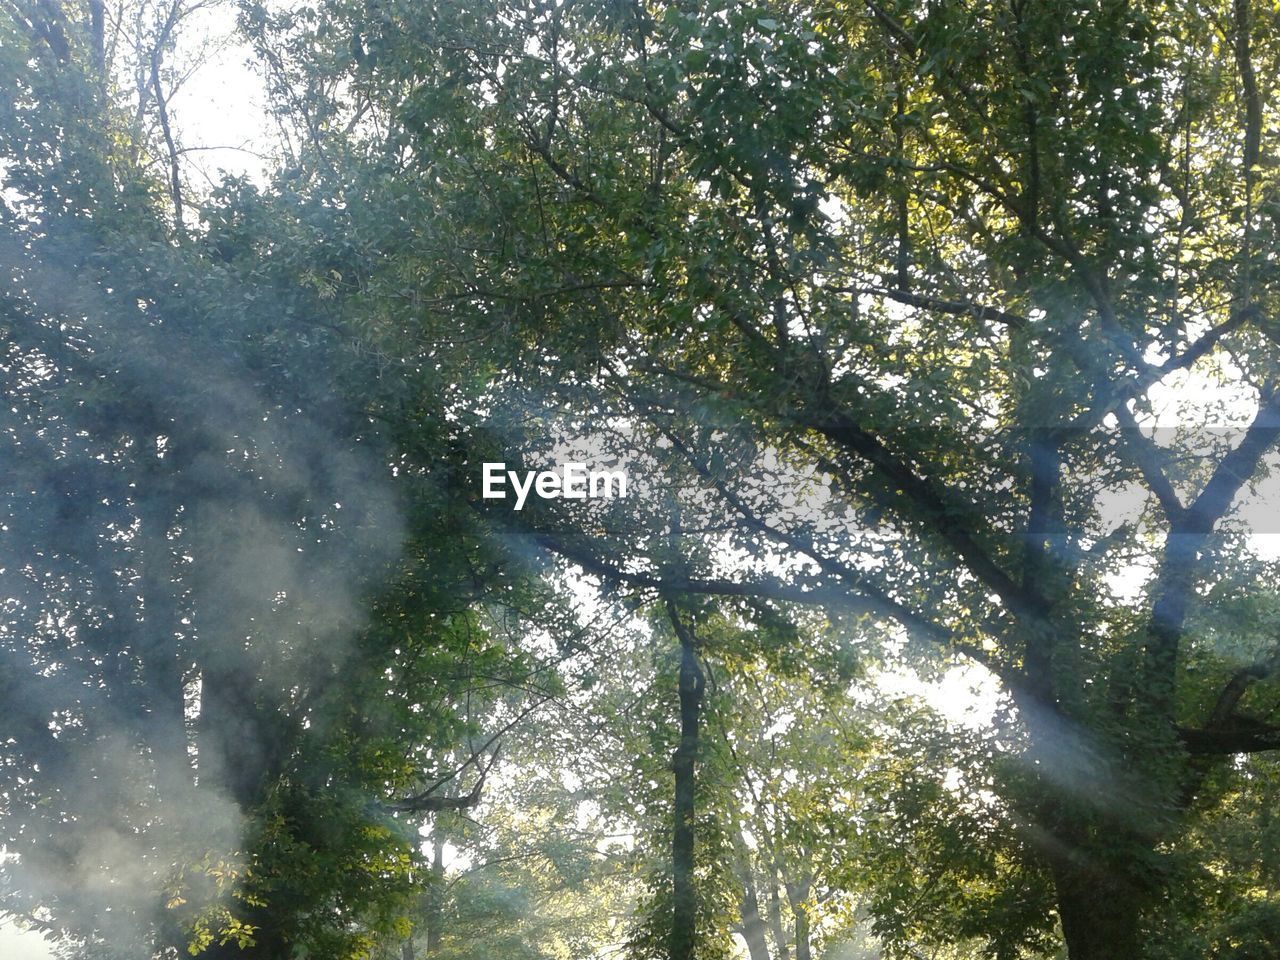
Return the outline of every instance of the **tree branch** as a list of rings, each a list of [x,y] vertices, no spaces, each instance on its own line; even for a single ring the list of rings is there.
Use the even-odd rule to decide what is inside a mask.
[[[1261,459],[1273,445],[1280,434],[1280,393],[1269,386],[1241,443],[1223,458],[1199,496],[1186,510],[1189,527],[1196,532],[1208,533],[1225,514],[1239,491],[1253,476]]]
[[[1000,309],[970,302],[942,299],[902,290],[873,286],[831,287],[836,292],[862,295],[881,296],[903,304],[954,316],[969,316],[981,321],[994,321],[1014,329],[1023,329],[1029,324],[1026,317]]]
[[[891,500],[904,499],[916,509],[929,529],[952,548],[976,577],[997,594],[1016,616],[1037,621],[1044,621],[1046,608],[1042,598],[1020,586],[1003,570],[963,523],[963,516],[976,517],[978,512],[969,504],[955,500],[945,489],[939,490],[927,479],[917,474],[908,463],[894,453],[877,437],[842,412],[838,411],[821,416],[799,417],[798,422],[815,430],[867,462],[888,482],[892,490],[884,499]]]
[[[1254,683],[1270,676],[1280,667],[1280,647],[1276,647],[1269,656],[1236,671],[1220,693],[1204,727],[1207,731],[1228,728],[1235,716],[1235,710],[1243,696]]]
[[[1143,434],[1133,415],[1126,404],[1120,404],[1115,410],[1115,414],[1122,427],[1122,437],[1149,488],[1156,497],[1167,519],[1175,523],[1186,511],[1165,472],[1161,463],[1161,451],[1154,442]]]
[[[590,549],[548,532],[531,533],[533,542],[581,567],[590,574],[661,594],[679,594],[766,599],[780,602],[847,610],[888,619],[944,647],[966,656],[990,670],[1008,684],[1016,684],[1020,681],[1013,673],[992,659],[987,652],[977,645],[961,639],[948,629],[921,616],[889,597],[855,593],[844,584],[820,583],[807,588],[785,583],[774,578],[764,578],[748,581],[645,573],[627,570],[596,555]]]
[[[865,0],[866,6],[873,16],[885,29],[897,44],[901,46],[906,52],[913,55],[918,52],[918,44],[902,24],[895,18],[881,5],[874,0]]]
[[[458,811],[474,807],[479,803],[483,787],[488,774],[498,759],[500,749],[495,749],[488,763],[483,766],[477,779],[470,792],[463,796],[454,797],[434,795],[434,791],[447,781],[439,781],[425,792],[403,800],[381,804],[384,809],[395,812],[413,813],[426,812],[438,812],[448,810]]]
[[[1200,756],[1220,756],[1280,750],[1280,727],[1260,726],[1255,727],[1245,726],[1223,729],[1195,729],[1183,728],[1178,731],[1180,738],[1190,754]]]

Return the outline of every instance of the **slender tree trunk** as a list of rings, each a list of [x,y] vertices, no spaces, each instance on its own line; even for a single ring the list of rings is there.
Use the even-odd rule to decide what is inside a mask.
[[[794,920],[795,960],[811,960],[810,931],[810,921],[806,905],[811,887],[808,881],[801,884],[786,884],[786,891]]]
[[[149,75],[139,79],[149,87],[156,104],[157,118],[165,145],[168,162],[169,192],[174,211],[176,233],[181,239],[186,237],[184,214],[185,209],[181,177],[180,152],[174,138],[168,108],[168,98],[161,78],[161,68],[166,49],[182,17],[182,6],[179,0],[172,0],[167,15],[152,44],[149,56]],[[145,103],[145,95],[140,88],[138,121],[141,121]]]
[[[90,18],[90,35],[92,62],[100,80],[105,81],[105,5],[104,0],[88,0],[88,6]]]
[[[898,184],[894,201],[897,238],[897,246],[895,254],[896,283],[899,290],[906,292],[911,289],[911,277],[910,272],[912,255],[910,233],[910,209],[909,205],[910,187],[906,172],[901,172],[902,182]],[[906,97],[900,88],[896,101],[893,125],[895,145],[895,156],[906,163],[905,146],[904,121]]]
[[[161,81],[160,68],[162,50],[158,42],[152,53],[150,68],[150,80],[157,108],[157,115],[166,148],[169,170],[169,188],[171,201],[174,209],[175,228],[179,236],[185,236],[184,205],[179,155],[177,146],[173,136],[168,110],[166,95]]]
[[[429,887],[426,908],[426,951],[428,956],[438,955],[441,946],[443,930],[444,873],[443,856],[444,842],[437,829],[432,832],[432,851],[431,882]]]
[[[159,498],[158,502],[142,512],[139,523],[140,532],[151,545],[142,558],[141,590],[144,601],[137,646],[144,656],[147,719],[146,737],[155,771],[156,783],[161,799],[167,802],[185,803],[193,781],[189,748],[185,693],[186,670],[179,638],[181,614],[177,583],[178,575],[176,559],[167,546],[171,520],[180,507],[166,498]]]
[[[741,873],[743,885],[743,895],[740,906],[741,922],[741,932],[747,947],[750,960],[771,960],[766,933],[766,926],[761,916],[758,895],[749,865],[744,864]]]
[[[694,879],[695,834],[694,827],[695,801],[695,768],[699,745],[699,723],[705,684],[705,680],[699,663],[693,635],[680,619],[674,604],[668,603],[668,611],[681,645],[681,658],[679,674],[680,742],[672,760],[675,777],[672,854],[673,874],[673,908],[670,947],[670,960],[692,960],[695,943],[697,900]]]
[[[781,899],[779,891],[780,881],[777,867],[774,863],[769,906],[769,924],[775,943],[779,960],[790,960],[789,941],[783,929]]]

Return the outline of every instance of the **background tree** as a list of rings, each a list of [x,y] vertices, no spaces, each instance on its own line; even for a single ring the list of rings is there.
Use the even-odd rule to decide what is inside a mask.
[[[407,939],[414,891],[425,881],[416,829],[424,814],[476,804],[499,738],[532,694],[500,690],[505,677],[526,677],[532,659],[517,643],[523,619],[559,629],[561,615],[474,525],[437,460],[449,457],[447,430],[414,433],[413,447],[396,450],[384,417],[405,397],[374,389],[378,359],[354,349],[328,284],[359,259],[328,210],[229,182],[200,206],[201,230],[193,237],[162,180],[148,175],[151,143],[120,138],[128,126],[112,98],[101,95],[96,57],[83,55],[84,24],[45,5],[41,30],[15,15],[4,19],[5,109],[0,135],[7,184],[0,242],[8,284],[3,300],[4,506],[0,545],[5,602],[0,626],[6,749],[3,768],[4,909],[84,956],[364,956],[385,941]],[[418,411],[443,425],[443,412]]]

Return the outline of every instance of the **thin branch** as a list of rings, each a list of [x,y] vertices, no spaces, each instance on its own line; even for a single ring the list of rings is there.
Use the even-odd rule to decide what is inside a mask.
[[[498,758],[501,746],[495,748],[488,762],[481,767],[479,758],[503,736],[553,697],[545,695],[526,708],[492,735],[459,766],[434,782],[423,791],[413,796],[397,801],[381,804],[386,809],[398,812],[420,812],[467,809],[478,804],[485,779]],[[481,768],[479,776],[471,791],[463,797],[441,797],[436,795],[437,791],[460,775],[473,764]]]
[[[483,787],[488,774],[498,759],[500,749],[495,749],[488,763],[483,766],[475,783],[468,794],[456,797],[438,796],[429,791],[404,800],[381,804],[384,809],[395,812],[417,813],[421,812],[460,811],[476,806],[480,800]],[[430,790],[437,789],[445,781],[441,781]]]

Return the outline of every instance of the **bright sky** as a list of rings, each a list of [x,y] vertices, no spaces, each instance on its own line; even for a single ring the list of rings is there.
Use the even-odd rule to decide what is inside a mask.
[[[266,111],[265,82],[259,70],[251,64],[252,51],[235,36],[236,9],[232,2],[220,0],[212,5],[196,11],[185,20],[173,60],[182,67],[194,66],[194,70],[170,101],[176,138],[185,151],[186,174],[196,191],[217,182],[219,169],[260,179],[269,165],[263,153],[270,153],[274,139],[271,120]]]
[[[20,930],[10,923],[0,922],[0,956],[7,960],[53,960],[54,954],[45,940],[37,934]]]

